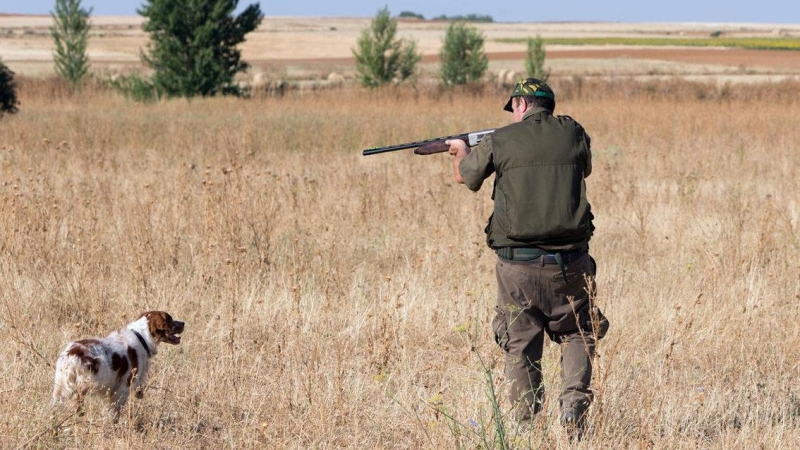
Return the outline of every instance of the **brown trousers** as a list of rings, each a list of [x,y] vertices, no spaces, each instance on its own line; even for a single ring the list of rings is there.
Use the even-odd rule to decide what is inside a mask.
[[[541,365],[545,332],[553,341],[561,344],[561,378],[564,386],[559,399],[561,412],[574,407],[580,415],[584,413],[594,397],[590,387],[595,341],[604,335],[608,327],[608,322],[599,310],[590,303],[595,289],[594,277],[596,272],[595,261],[587,254],[565,262],[565,272],[556,264],[544,264],[541,258],[531,261],[513,261],[498,257],[496,268],[498,288],[498,302],[492,326],[496,341],[505,352],[506,377],[510,384],[510,397],[517,420],[530,420],[539,411],[544,400]]]

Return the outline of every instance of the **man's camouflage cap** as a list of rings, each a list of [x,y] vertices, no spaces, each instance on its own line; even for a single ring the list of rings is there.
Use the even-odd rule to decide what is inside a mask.
[[[553,90],[545,82],[535,78],[526,78],[518,81],[509,99],[504,108],[507,111],[512,112],[512,100],[514,97],[525,96],[530,96],[556,99]]]

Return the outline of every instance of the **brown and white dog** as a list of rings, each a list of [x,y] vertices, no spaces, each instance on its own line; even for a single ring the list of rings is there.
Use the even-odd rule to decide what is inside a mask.
[[[85,396],[91,394],[101,394],[107,397],[109,409],[115,422],[118,420],[120,411],[125,405],[132,389],[138,398],[142,397],[151,358],[157,353],[157,345],[162,342],[174,345],[180,344],[180,334],[184,329],[184,323],[173,319],[168,313],[161,311],[153,311],[145,313],[137,320],[103,338],[92,338],[75,341],[68,344],[57,359],[52,404],[59,405],[71,399],[80,410]]]

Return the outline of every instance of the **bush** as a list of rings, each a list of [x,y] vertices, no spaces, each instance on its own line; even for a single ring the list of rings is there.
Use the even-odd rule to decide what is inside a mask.
[[[11,114],[18,112],[18,103],[16,91],[16,85],[14,79],[14,72],[9,69],[5,64],[0,61],[0,118],[6,113]]]
[[[88,33],[90,29],[89,18],[92,9],[86,10],[81,7],[81,0],[56,0],[55,12],[51,12],[54,25],[50,27],[50,32],[55,44],[54,57],[55,71],[62,78],[74,85],[81,81],[88,74],[89,62],[86,50]]]
[[[410,78],[415,73],[417,64],[421,58],[421,54],[417,51],[416,42],[403,39],[395,39],[397,28],[397,20],[390,17],[388,8],[384,7],[378,13],[371,23],[371,27],[363,30],[357,42],[357,49],[352,50],[356,60],[357,78],[362,85],[368,87],[377,87],[393,81],[403,81]]]
[[[241,95],[241,91],[234,83],[234,75],[249,68],[241,59],[241,53],[236,46],[244,41],[246,34],[256,29],[261,22],[262,15],[258,4],[252,4],[236,17],[232,15],[238,4],[238,0],[146,0],[138,13],[147,19],[143,26],[144,31],[149,32],[151,39],[147,51],[142,57],[145,64],[154,70],[152,81],[156,92],[162,92],[168,96],[179,96],[183,97],[225,95]]]
[[[137,74],[133,74],[112,79],[106,82],[110,87],[121,92],[127,97],[140,102],[149,102],[157,100],[166,95],[151,81],[143,78]]]
[[[488,59],[484,51],[484,37],[480,31],[462,22],[451,23],[446,32],[443,45],[440,55],[440,78],[445,85],[461,85],[480,80],[488,69]]]

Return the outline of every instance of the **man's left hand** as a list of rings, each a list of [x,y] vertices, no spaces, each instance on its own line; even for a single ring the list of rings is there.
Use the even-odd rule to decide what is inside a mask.
[[[445,144],[450,146],[449,150],[449,154],[453,156],[460,156],[462,157],[469,153],[469,148],[466,143],[462,140],[458,139],[446,140]]]

